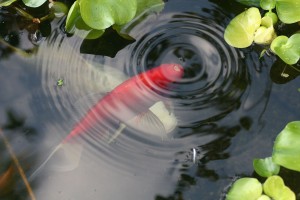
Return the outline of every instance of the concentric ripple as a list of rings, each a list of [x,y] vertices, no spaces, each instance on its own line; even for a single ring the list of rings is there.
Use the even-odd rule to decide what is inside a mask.
[[[173,84],[169,90],[160,91],[161,94],[176,100],[176,109],[180,111],[180,116],[182,116],[182,126],[189,126],[215,119],[219,119],[238,107],[240,103],[240,98],[248,85],[247,68],[243,66],[239,59],[241,56],[237,51],[226,44],[223,38],[224,28],[207,18],[188,13],[173,13],[173,12],[157,17],[154,22],[151,22],[152,18],[149,18],[148,25],[151,24],[150,28],[141,27],[143,24],[134,24],[128,28],[128,32],[133,34],[135,38],[138,38],[136,43],[129,48],[130,56],[128,56],[128,70],[134,70],[131,73],[135,74],[162,63],[176,62],[182,64],[185,68],[185,75],[183,79]],[[147,24],[147,20],[142,22]],[[138,66],[133,69],[132,66]]]

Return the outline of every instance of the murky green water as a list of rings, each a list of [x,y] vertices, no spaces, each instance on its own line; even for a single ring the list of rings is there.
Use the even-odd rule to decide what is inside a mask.
[[[8,140],[21,164],[37,199],[49,200],[58,199],[99,199],[103,200],[132,199],[155,200],[172,199],[202,199],[209,200],[222,199],[224,193],[236,176],[251,176],[253,172],[252,165],[253,158],[270,156],[274,139],[288,122],[299,119],[300,80],[296,78],[297,73],[281,66],[274,56],[259,59],[261,49],[256,46],[241,50],[229,47],[223,40],[224,28],[234,15],[245,8],[233,2],[169,0],[161,13],[148,13],[127,26],[126,31],[136,40],[119,51],[114,50],[122,43],[110,31],[104,39],[115,41],[108,44],[100,40],[88,43],[77,37],[67,37],[61,28],[63,21],[52,21],[52,33],[46,38],[37,37],[39,46],[37,53],[29,58],[23,58],[7,49],[4,45],[0,43],[0,122],[5,136]],[[81,144],[80,149],[70,148],[68,152],[58,151],[36,174],[32,175],[58,144],[66,137],[73,127],[94,103],[127,79],[161,64],[171,62],[182,64],[185,70],[183,78],[166,88],[157,88],[154,92],[169,108],[176,118],[176,125],[164,134],[146,126],[132,125],[124,129],[121,135],[108,144],[106,136],[111,136],[118,128],[121,116],[114,116],[109,120],[100,122],[81,137],[76,138],[76,144]],[[26,199],[28,192],[17,170],[13,165],[5,143],[0,140],[0,171],[2,175],[12,169],[8,186],[0,194],[1,199]],[[27,39],[29,32],[16,30],[15,23],[6,11],[0,11],[2,37],[18,36],[20,42],[15,45],[24,49],[33,47]],[[294,191],[299,192],[297,186],[297,177],[289,172],[283,172]],[[95,51],[100,55],[103,49],[108,56],[79,53]],[[292,75],[287,80],[281,75],[288,72]]]

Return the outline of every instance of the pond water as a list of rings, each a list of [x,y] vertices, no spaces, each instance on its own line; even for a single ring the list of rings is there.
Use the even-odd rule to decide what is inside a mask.
[[[152,12],[146,13],[125,27],[125,31],[136,40],[126,44],[111,32],[104,36],[108,42],[99,41],[85,42],[77,36],[68,37],[63,31],[63,20],[53,20],[51,34],[46,38],[21,30],[17,35],[20,39],[17,47],[26,48],[32,47],[28,37],[38,46],[38,51],[27,59],[8,50],[5,45],[0,44],[0,122],[3,134],[16,155],[27,177],[35,199],[51,200],[55,199],[90,200],[96,199],[107,200],[129,199],[133,200],[196,199],[214,200],[223,199],[224,193],[237,176],[253,176],[252,158],[263,158],[271,155],[274,139],[287,123],[299,119],[300,80],[296,78],[299,72],[284,66],[275,56],[265,56],[259,60],[261,47],[253,46],[246,49],[235,49],[226,44],[223,38],[224,29],[232,17],[243,11],[244,7],[232,1],[228,2],[218,1],[168,0],[162,12],[158,13]],[[184,67],[184,76],[167,87],[155,89],[149,93],[161,100],[175,119],[169,122],[170,127],[163,132],[156,123],[148,122],[144,124],[133,123],[122,130],[119,136],[107,142],[118,129],[126,116],[120,112],[105,121],[101,121],[83,134],[77,137],[63,149],[56,151],[46,163],[42,164],[56,147],[71,131],[74,126],[96,102],[126,80],[163,63],[178,63]],[[11,171],[5,191],[0,191],[1,199],[33,199],[28,194],[28,189],[20,177],[17,169],[13,166],[6,142],[0,139],[0,174]],[[9,19],[5,11],[0,11],[2,37],[9,31],[16,32],[14,25],[15,21]],[[298,184],[294,175],[288,175],[291,187]],[[120,51],[116,51],[116,46],[123,46]],[[294,191],[299,192],[299,188],[294,187]],[[140,103],[132,102],[134,107]],[[105,55],[98,55],[103,51]]]

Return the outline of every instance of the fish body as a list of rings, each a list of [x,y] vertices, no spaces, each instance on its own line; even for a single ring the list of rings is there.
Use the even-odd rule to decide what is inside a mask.
[[[97,102],[73,128],[71,132],[67,136],[62,143],[68,142],[76,136],[82,134],[87,131],[99,122],[113,118],[117,119],[121,122],[127,121],[139,114],[145,112],[156,102],[160,100],[159,96],[154,94],[152,90],[158,90],[161,88],[166,88],[171,83],[179,80],[183,75],[184,71],[182,65],[171,63],[169,64],[163,64],[159,66],[137,75],[129,79],[118,86]]]
[[[99,100],[95,105],[91,107],[80,121],[76,123],[71,131],[55,149],[50,154],[46,159],[32,174],[28,180],[32,180],[46,164],[57,151],[63,151],[66,156],[67,164],[65,167],[61,166],[62,171],[69,171],[75,168],[78,164],[80,159],[82,148],[81,144],[73,143],[72,139],[87,132],[99,123],[109,120],[116,119],[120,122],[120,127],[107,143],[111,143],[120,134],[127,124],[133,126],[140,121],[139,114],[146,113],[153,105],[157,107],[164,113],[166,113],[166,108],[161,105],[161,97],[154,92],[154,90],[158,90],[162,88],[167,88],[170,83],[180,80],[183,75],[184,71],[183,67],[178,64],[171,63],[169,64],[164,64],[137,75],[129,79],[117,86],[109,93]],[[150,119],[155,121],[154,123],[158,124],[158,129],[166,129],[166,128],[159,117],[153,118]],[[143,127],[138,127],[140,131],[143,128],[152,130],[155,128],[149,123],[139,123],[138,125]],[[172,115],[164,116],[168,119],[172,119]]]

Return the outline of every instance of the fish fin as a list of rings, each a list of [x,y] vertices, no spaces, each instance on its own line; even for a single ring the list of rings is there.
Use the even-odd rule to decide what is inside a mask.
[[[60,144],[54,148],[54,149],[48,156],[40,165],[29,177],[28,180],[30,181],[34,179],[39,173],[48,162],[57,151],[61,148],[62,144],[62,143]]]
[[[150,110],[147,111],[138,115],[129,121],[128,124],[129,125],[135,129],[140,131],[146,133],[153,135],[157,135],[163,138],[166,134],[166,131],[164,126],[161,120]]]
[[[120,123],[120,125],[118,129],[117,129],[113,135],[109,140],[108,142],[109,144],[113,142],[122,132],[127,126],[123,123]]]
[[[150,110],[156,115],[163,125],[167,134],[169,133],[177,127],[178,121],[173,112],[172,106],[171,102],[165,102],[159,101],[149,108],[149,110]]]
[[[47,164],[49,164],[49,168],[56,171],[62,171],[62,172],[66,171],[70,171],[76,168],[79,164],[80,159],[81,157],[82,149],[82,145],[78,144],[70,143],[62,143],[57,146],[41,164],[34,172],[30,175],[29,180],[31,180],[37,176],[46,165]],[[55,160],[53,162],[49,163],[51,159]]]

